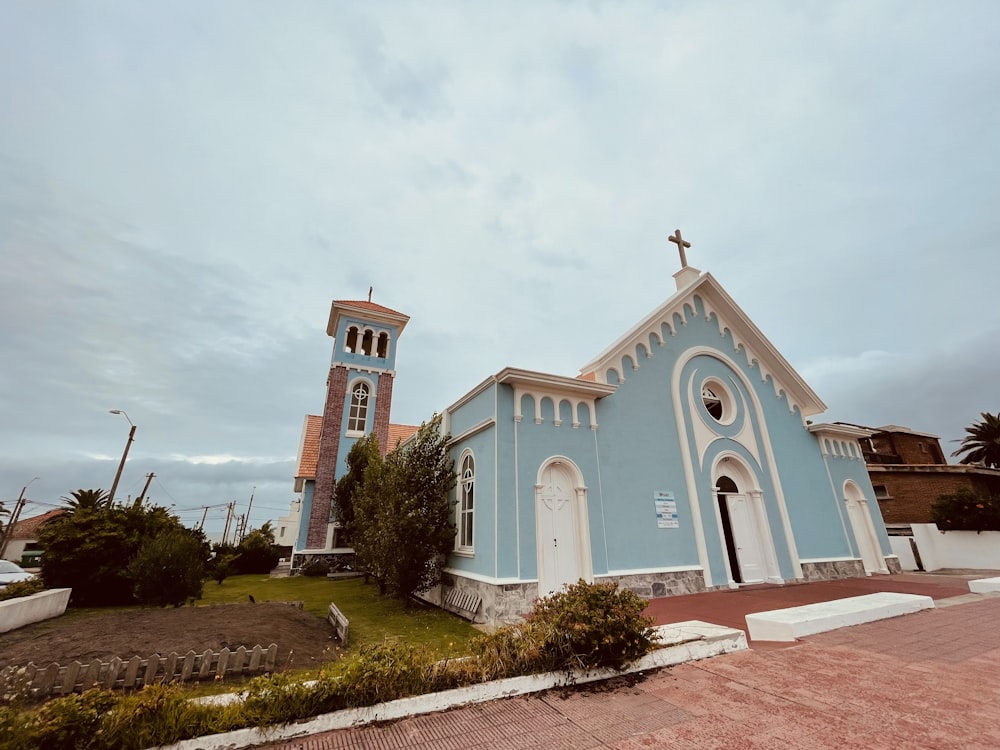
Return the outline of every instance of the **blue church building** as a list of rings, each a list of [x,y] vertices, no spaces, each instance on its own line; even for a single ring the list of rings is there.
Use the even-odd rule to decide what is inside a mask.
[[[429,599],[481,622],[495,624],[515,620],[530,611],[533,600],[576,580],[612,581],[650,598],[755,584],[809,581],[898,571],[858,442],[868,431],[814,420],[827,408],[711,274],[687,266],[679,231],[682,267],[675,275],[676,292],[582,367],[576,378],[509,367],[488,377],[442,412],[458,477],[455,498],[456,539],[441,586],[427,594]],[[303,492],[303,525],[296,554],[329,553],[335,549],[329,497],[351,439],[375,431],[386,449],[391,428],[400,438],[410,429],[388,424],[395,345],[408,317],[385,308],[346,310],[335,301],[328,332],[337,338],[323,417],[306,417],[296,487]],[[363,401],[365,422],[357,420]],[[363,400],[356,389],[369,387]]]

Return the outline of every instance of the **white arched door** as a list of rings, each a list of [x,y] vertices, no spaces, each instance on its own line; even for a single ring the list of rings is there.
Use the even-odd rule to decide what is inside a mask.
[[[586,492],[572,464],[555,459],[542,467],[536,489],[536,524],[538,583],[538,596],[544,596],[560,590],[564,584],[576,583],[580,578],[591,580],[589,536],[586,532]]]
[[[845,486],[845,503],[854,538],[866,573],[888,572],[884,559],[880,553],[876,534],[866,500],[858,487],[852,482],[848,482]]]

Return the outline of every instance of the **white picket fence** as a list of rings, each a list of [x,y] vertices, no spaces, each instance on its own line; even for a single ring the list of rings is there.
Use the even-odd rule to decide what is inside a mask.
[[[37,666],[33,662],[24,667],[8,667],[0,673],[0,695],[21,691],[38,698],[84,691],[92,687],[133,689],[152,684],[179,681],[183,682],[221,678],[232,675],[245,675],[275,671],[278,646],[272,643],[267,649],[259,645],[249,649],[242,646],[234,650],[226,648],[219,652],[208,650],[199,654],[191,650],[183,655],[173,652],[166,656],[154,654],[146,658],[135,656],[127,660],[115,657],[106,663],[98,659],[86,664],[74,661],[65,667],[53,662],[47,666]]]

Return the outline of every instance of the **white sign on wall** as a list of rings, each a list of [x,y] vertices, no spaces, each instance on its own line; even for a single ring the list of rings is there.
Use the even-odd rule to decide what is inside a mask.
[[[654,505],[658,528],[679,528],[679,520],[676,501],[673,492],[658,491],[654,493]]]

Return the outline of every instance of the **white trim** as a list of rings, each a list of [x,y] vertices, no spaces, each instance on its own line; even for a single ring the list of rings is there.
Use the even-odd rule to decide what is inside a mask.
[[[444,410],[450,413],[455,411],[479,395],[489,386],[495,384],[495,376],[490,376],[474,387],[451,405]],[[496,404],[495,402],[494,417],[496,416]]]
[[[671,296],[658,308],[644,318],[593,359],[581,368],[581,373],[594,373],[599,382],[606,382],[607,370],[614,370],[624,381],[621,360],[625,355],[634,356],[635,342],[648,342],[650,334],[662,340],[662,329],[665,325],[675,335],[673,315],[677,314],[685,321],[690,317],[686,307],[690,308],[692,316],[696,309],[693,300],[696,295],[701,299],[707,320],[714,314],[721,334],[729,329],[735,352],[741,348],[748,365],[759,369],[763,383],[770,375],[776,395],[784,393],[791,409],[797,406],[803,418],[826,411],[826,405],[747,316],[710,273],[705,273],[696,282]],[[734,321],[734,325],[729,325],[728,320]]]
[[[862,559],[858,557],[848,556],[836,557],[812,558],[804,558],[799,561],[802,563],[821,563],[834,562],[857,561]]]
[[[505,585],[536,582],[538,579],[502,578],[493,577],[455,568],[449,566],[444,568],[444,572],[457,577],[463,577],[480,582],[498,585]]]
[[[615,576],[652,574],[661,573],[686,572],[699,571],[704,569],[700,566],[694,564],[689,566],[672,566],[630,569],[612,570],[607,573],[599,574],[595,574],[593,578],[603,578]]]
[[[460,442],[469,438],[491,427],[495,426],[496,420],[492,417],[487,417],[482,421],[473,426],[456,436],[451,437],[448,441],[447,446],[449,448]]]
[[[470,447],[466,447],[461,452],[458,463],[458,479],[456,487],[457,493],[456,514],[456,533],[454,551],[461,556],[471,557],[475,556],[475,521],[477,488],[476,483],[477,470],[475,453]],[[463,531],[466,513],[464,509],[464,466],[467,459],[471,459],[473,500],[472,508],[469,512],[472,527],[469,534],[472,538],[472,545],[462,545]]]

